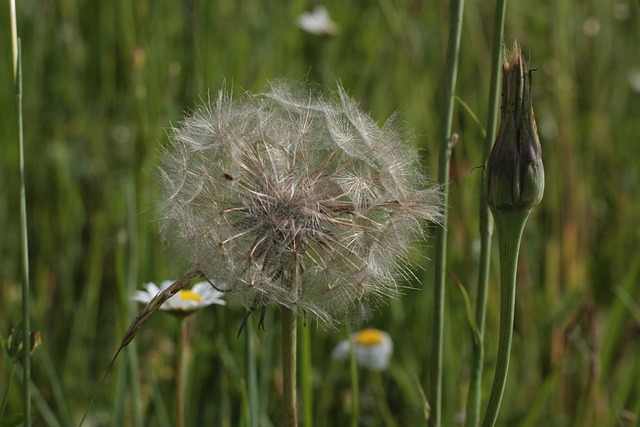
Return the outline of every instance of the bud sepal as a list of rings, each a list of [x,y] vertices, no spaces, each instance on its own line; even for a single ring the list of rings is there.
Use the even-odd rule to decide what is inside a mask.
[[[522,55],[520,48],[516,45],[510,57],[503,63],[501,123],[497,137],[488,159],[486,171],[486,192],[487,202],[492,211],[528,211],[541,202],[544,190],[544,171],[541,154],[541,150],[531,98],[531,74]]]

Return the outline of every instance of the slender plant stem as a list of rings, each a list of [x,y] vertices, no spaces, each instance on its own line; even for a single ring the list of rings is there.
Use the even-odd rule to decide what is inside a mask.
[[[4,416],[4,413],[6,405],[9,392],[13,383],[14,378],[15,374],[13,370],[10,375],[8,384],[7,385],[3,394],[2,401],[0,404],[0,420],[2,420]]]
[[[397,427],[398,425],[388,404],[387,398],[383,383],[382,378],[381,372],[372,370],[370,372],[370,379],[372,383],[376,397],[381,416],[385,426],[388,427]]]
[[[313,402],[312,377],[312,363],[311,344],[310,327],[303,324],[301,336],[301,379],[303,418],[303,425],[306,427],[313,427]]]
[[[184,427],[185,399],[185,387],[188,370],[189,346],[188,338],[189,330],[190,316],[184,316],[180,321],[180,329],[178,343],[176,363],[177,373],[176,383],[177,411],[177,421],[178,427]]]
[[[296,384],[296,344],[297,320],[296,311],[292,309],[283,308],[282,313],[282,353],[283,375],[283,395],[284,427],[297,427],[297,407]]]
[[[248,398],[249,413],[248,418],[250,427],[258,427],[260,414],[259,410],[260,406],[257,378],[256,355],[253,329],[253,324],[249,318],[246,325],[246,331],[245,335],[246,343],[246,359]]]
[[[121,295],[123,307],[132,307],[128,303],[127,296],[132,295],[137,286],[139,274],[139,247],[136,216],[138,211],[137,209],[136,184],[132,168],[130,169],[124,184],[127,202],[127,231],[128,241],[127,248],[122,261],[125,268],[124,286],[124,290]],[[132,343],[127,354],[127,358],[130,369],[131,392],[134,397],[133,412],[133,417],[134,426],[143,426],[144,422],[144,417],[142,409],[142,394],[140,388],[140,365],[136,343]],[[132,315],[131,308],[125,310],[129,319]]]
[[[448,205],[448,186],[450,171],[450,163],[452,148],[456,138],[452,134],[453,111],[455,99],[455,91],[463,14],[464,0],[451,0],[450,5],[450,13],[449,34],[446,59],[443,99],[443,118],[440,128],[439,139],[440,143],[439,158],[438,182],[442,189],[444,206]],[[443,360],[443,344],[444,326],[445,284],[448,216],[446,210],[443,215],[441,226],[436,230],[435,274],[434,293],[433,353],[432,357],[431,378],[432,409],[430,421],[432,426],[441,426]]]
[[[482,423],[483,427],[493,427],[496,422],[505,388],[512,342],[515,307],[516,283],[517,266],[520,244],[524,227],[530,211],[521,212],[516,210],[515,212],[494,212],[497,233],[500,258],[501,299],[500,304],[500,326],[498,356],[494,378],[487,410]]]
[[[29,251],[28,241],[26,203],[24,132],[22,97],[23,93],[22,80],[22,61],[21,42],[18,37],[17,20],[15,0],[10,0],[11,28],[13,59],[14,83],[18,122],[19,162],[20,202],[20,222],[22,257],[22,285],[21,289],[22,295],[22,304],[23,352],[22,356],[23,370],[23,424],[27,426],[31,424],[31,366],[30,362],[31,344],[29,261],[28,255]]]
[[[229,379],[230,375],[228,366],[225,360],[224,353],[227,348],[225,332],[226,320],[223,310],[216,310],[216,322],[218,326],[216,334],[216,341],[218,349],[218,357],[219,359],[218,368],[220,372],[218,387],[222,390],[230,390],[230,383]],[[230,393],[220,393],[220,399],[219,406],[220,408],[218,421],[216,425],[223,427],[231,427],[231,412]]]
[[[480,181],[480,222],[479,229],[481,242],[475,317],[477,338],[473,340],[469,395],[467,402],[467,426],[474,427],[479,426],[482,389],[482,379],[484,360],[484,336],[488,282],[489,278],[491,243],[493,231],[492,219],[485,198],[484,178]],[[506,0],[498,0],[495,11],[491,57],[491,77],[487,113],[486,136],[483,153],[483,164],[486,164],[497,132],[497,121],[499,110],[500,88],[500,72],[502,68],[502,59]]]
[[[351,427],[359,427],[360,411],[360,394],[358,369],[355,351],[355,342],[350,324],[347,329],[348,334],[349,350],[350,371],[351,387]]]

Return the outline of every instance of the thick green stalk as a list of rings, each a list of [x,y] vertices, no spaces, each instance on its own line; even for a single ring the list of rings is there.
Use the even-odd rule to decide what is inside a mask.
[[[519,251],[523,230],[530,211],[503,212],[493,211],[498,239],[500,262],[501,295],[500,302],[500,330],[499,337],[498,358],[489,402],[482,425],[486,427],[491,427],[495,425],[498,415],[506,383],[512,342],[515,306],[516,284],[517,267]]]
[[[516,43],[509,59],[503,63],[502,94],[502,108],[500,129],[486,165],[485,178],[486,201],[494,217],[499,243],[501,283],[500,334],[498,353],[498,359],[488,407],[483,423],[485,427],[493,426],[496,421],[505,387],[510,355],[515,304],[517,261],[523,229],[530,211],[542,200],[544,189],[544,167],[542,162],[541,151],[530,94],[531,88],[531,74],[526,65],[520,48]]]
[[[448,206],[448,186],[450,171],[450,162],[452,149],[455,138],[452,132],[453,113],[455,98],[455,91],[463,14],[464,0],[451,0],[450,7],[449,34],[445,69],[443,98],[442,105],[443,118],[440,128],[439,141],[440,145],[438,171],[438,182],[442,189],[443,197],[443,206]],[[447,240],[447,225],[448,215],[446,210],[443,214],[441,226],[436,229],[436,238],[434,300],[433,347],[431,374],[431,393],[432,409],[430,421],[431,426],[441,426],[443,360],[443,350],[444,320],[446,262]]]
[[[297,415],[296,376],[296,342],[297,320],[296,311],[288,308],[283,308],[282,313],[282,360],[283,368],[283,400],[284,422],[284,427],[297,427]]]
[[[480,184],[480,222],[479,229],[481,242],[475,317],[477,336],[472,341],[472,355],[469,392],[467,403],[467,426],[472,427],[478,427],[480,420],[480,413],[482,390],[482,378],[484,362],[484,336],[487,295],[490,266],[490,257],[493,228],[492,219],[485,198],[485,189],[483,178]],[[483,164],[486,164],[494,141],[496,137],[500,94],[500,73],[502,66],[502,59],[506,0],[498,0],[495,11],[492,46],[491,51],[491,76],[488,105],[488,113],[485,140],[483,154]]]

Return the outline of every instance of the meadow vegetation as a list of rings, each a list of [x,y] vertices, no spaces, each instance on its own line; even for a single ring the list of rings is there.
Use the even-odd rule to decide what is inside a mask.
[[[31,286],[31,327],[41,333],[42,344],[32,356],[34,425],[76,426],[99,388],[85,425],[174,426],[176,342],[182,325],[174,318],[158,311],[121,355],[103,385],[98,384],[139,306],[129,297],[146,282],[178,278],[188,269],[163,253],[158,230],[159,152],[168,142],[167,131],[224,86],[238,96],[244,91],[264,91],[274,79],[306,80],[335,89],[337,81],[381,125],[397,110],[421,153],[427,173],[436,180],[440,94],[448,29],[448,3],[412,0],[330,1],[324,3],[341,30],[333,36],[316,36],[297,28],[296,17],[314,6],[309,2],[217,1],[154,2],[149,0],[100,2],[62,0],[55,2],[19,1],[18,14],[23,54],[26,185]],[[528,220],[522,241],[511,365],[498,426],[630,426],[640,422],[640,202],[640,125],[637,106],[640,101],[640,5],[633,1],[513,1],[507,4],[505,45],[517,39],[533,72],[532,93],[546,173],[545,197]],[[459,280],[473,300],[478,268],[478,194],[483,178],[483,131],[489,87],[493,1],[468,0],[465,6],[453,130],[460,135],[453,152],[450,181],[447,268],[448,278],[444,330],[443,425],[457,425],[466,407],[471,348],[465,302],[455,280]],[[260,427],[280,424],[281,379],[278,310],[267,311],[263,332],[251,327],[238,339],[235,334],[247,311],[236,303],[199,310],[191,326],[191,371],[187,380],[186,425],[244,426],[256,411]],[[425,424],[421,388],[428,394],[431,353],[434,239],[412,251],[415,279],[406,283],[402,296],[372,310],[367,321],[354,314],[352,328],[374,326],[387,332],[395,343],[390,368],[379,375],[362,371],[359,394],[361,426]],[[3,148],[0,157],[0,334],[4,339],[21,319],[18,151],[8,7],[0,6],[0,138]],[[311,366],[304,368],[312,380],[314,421],[319,426],[348,424],[352,397],[348,363],[331,360],[331,350],[349,331],[300,321],[310,332]],[[498,255],[494,244],[487,312],[483,398],[486,403],[496,360],[499,304]],[[0,358],[0,393],[7,393],[4,416],[21,413],[20,377],[12,377],[17,367],[3,354]],[[245,339],[255,343],[259,405],[251,408],[247,398]],[[259,312],[250,321],[257,326]]]

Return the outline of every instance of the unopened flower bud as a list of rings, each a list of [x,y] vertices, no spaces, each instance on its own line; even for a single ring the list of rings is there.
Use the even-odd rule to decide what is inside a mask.
[[[489,156],[486,172],[486,192],[488,205],[494,211],[515,211],[528,212],[542,200],[544,188],[544,172],[541,154],[541,149],[530,94],[531,73],[527,67],[519,46],[516,44],[511,55],[503,64],[501,121],[497,138]]]
[[[14,363],[22,362],[23,356],[24,343],[25,343],[23,327],[21,321],[15,329],[12,329],[9,335],[4,343],[0,340],[0,345],[2,343],[10,359]],[[39,331],[31,331],[29,338],[29,348],[31,354],[41,345],[41,336]]]

